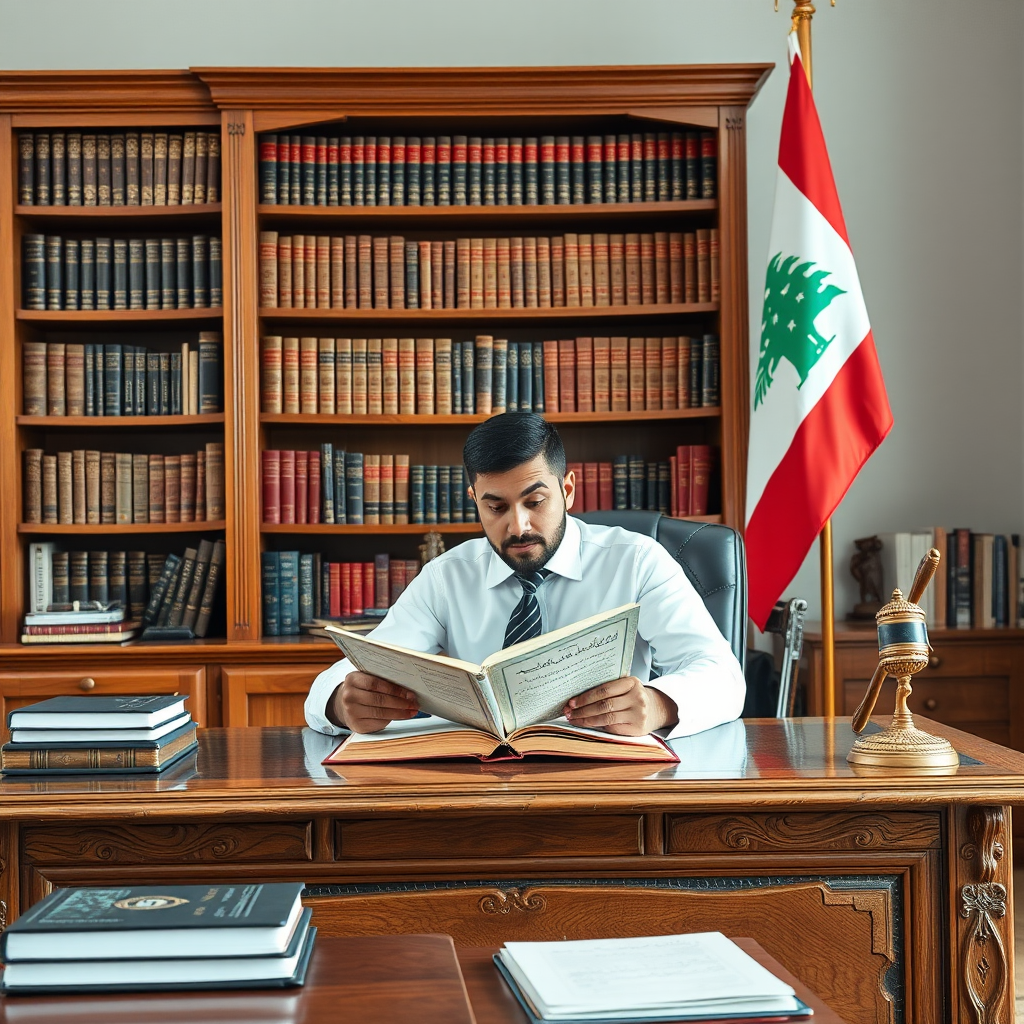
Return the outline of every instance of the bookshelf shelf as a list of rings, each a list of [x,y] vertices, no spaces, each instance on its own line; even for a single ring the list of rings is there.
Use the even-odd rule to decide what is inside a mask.
[[[166,206],[51,206],[17,205],[14,211],[16,216],[35,219],[50,220],[116,221],[120,220],[137,221],[165,221],[220,218],[222,211],[222,203]]]
[[[166,523],[92,524],[33,524],[19,523],[17,529],[18,534],[31,536],[50,535],[99,535],[122,534],[173,534],[223,531],[226,527],[226,520],[206,520],[202,521]]]
[[[122,310],[36,310],[18,309],[15,314],[17,320],[45,324],[100,323],[132,323],[219,320],[223,315],[223,307],[207,307],[203,308]]]
[[[682,316],[717,313],[721,304],[717,302],[685,303],[636,306],[463,309],[345,309],[263,308],[259,310],[260,319],[267,322],[375,323],[409,323],[436,324],[453,323],[493,324],[535,324],[560,321],[639,320],[665,319]]]
[[[681,201],[602,204],[520,206],[326,206],[303,206],[259,205],[256,211],[265,224],[293,223],[301,220],[358,224],[368,226],[374,224],[434,225],[453,228],[465,225],[497,225],[544,224],[584,221],[588,224],[598,221],[645,219],[714,212],[718,209],[718,200],[709,199]]]
[[[262,413],[259,421],[265,425],[316,425],[397,427],[402,426],[433,427],[437,426],[468,427],[482,422],[491,417],[481,414],[449,415],[426,415],[392,414],[378,415]],[[547,413],[544,418],[554,423],[597,423],[714,418],[720,418],[723,410],[719,407],[677,409],[676,410],[597,412]]]
[[[20,415],[15,418],[16,424],[21,427],[44,427],[49,430],[58,430],[88,428],[121,429],[174,427],[180,429],[200,428],[225,424],[225,417],[223,413],[209,413],[190,416],[169,415],[137,416],[35,416]]]
[[[455,534],[478,534],[483,531],[479,523],[386,524],[319,524],[261,524],[260,532],[264,534],[338,534],[369,535],[421,535],[431,532]]]

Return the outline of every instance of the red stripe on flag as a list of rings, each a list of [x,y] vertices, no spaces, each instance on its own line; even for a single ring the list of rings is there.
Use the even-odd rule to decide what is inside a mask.
[[[745,530],[749,584],[749,615],[762,630],[775,603],[793,579],[819,532],[842,500],[860,470],[894,424],[870,331],[840,370],[828,390],[801,423],[787,452],[769,480]]]
[[[849,240],[824,138],[812,93],[807,81],[799,56],[792,62],[790,78],[782,125],[778,163],[780,168],[832,226],[849,247]]]

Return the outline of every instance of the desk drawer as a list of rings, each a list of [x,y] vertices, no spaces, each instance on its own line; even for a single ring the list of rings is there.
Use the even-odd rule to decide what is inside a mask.
[[[503,857],[627,856],[643,854],[643,816],[636,814],[583,816],[517,815],[479,816],[432,821],[425,817],[358,820],[340,820],[336,822],[336,844],[338,860],[410,860]]]
[[[936,678],[926,673],[912,681],[913,691],[909,703],[910,711],[944,723],[957,726],[971,726],[975,723],[992,722],[1007,723],[1010,715],[1008,678],[981,677]],[[848,679],[844,680],[844,714],[853,714],[866,690],[869,679]],[[895,704],[896,681],[890,677],[884,684],[875,709],[875,718],[879,721],[891,714]]]
[[[201,726],[206,723],[206,667],[152,667],[139,665],[131,668],[111,669],[81,668],[50,672],[0,672],[0,712],[4,723],[8,713],[17,708],[56,696],[181,694],[189,697],[185,707]]]
[[[333,662],[319,664],[225,666],[222,670],[224,726],[305,726],[303,705],[312,683],[318,674]]]

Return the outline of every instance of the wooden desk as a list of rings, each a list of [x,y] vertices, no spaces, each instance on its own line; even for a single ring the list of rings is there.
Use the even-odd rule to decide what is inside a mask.
[[[848,720],[739,721],[678,743],[679,766],[560,763],[446,763],[348,767],[342,774],[319,764],[335,741],[308,730],[264,728],[205,731],[195,774],[128,778],[0,779],[0,909],[9,920],[56,885],[226,881],[235,879],[302,880],[321,935],[448,932],[459,946],[493,946],[510,939],[574,938],[714,930],[752,937],[848,1022],[1010,1020],[1013,1004],[1009,804],[1024,798],[1024,755],[938,724],[930,726],[975,760],[950,777],[855,775],[845,758],[853,737]]]
[[[306,982],[302,989],[138,994],[109,994],[0,998],[0,1024],[179,1024],[186,1020],[193,1024],[333,1024],[340,1020],[374,1024],[526,1024],[528,1019],[491,961],[497,947],[468,947],[457,951],[462,976],[453,961],[451,938],[439,935],[412,935],[317,939]],[[813,1024],[844,1024],[836,1014],[752,940],[738,937],[735,941],[753,957],[796,989],[798,996],[814,1009]]]

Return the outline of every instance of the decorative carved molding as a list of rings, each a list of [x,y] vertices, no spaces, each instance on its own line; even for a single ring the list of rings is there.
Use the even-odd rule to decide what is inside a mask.
[[[3,931],[7,926],[8,907],[5,901],[0,900],[0,931]]]
[[[244,122],[229,122],[227,125],[227,129],[229,136],[244,135],[246,131],[246,126]]]
[[[481,913],[506,915],[514,911],[521,912],[541,912],[545,910],[547,902],[543,896],[516,888],[505,891],[499,891],[482,897],[477,904]]]
[[[891,907],[889,893],[878,890],[833,890],[823,886],[821,891],[823,904],[827,906],[851,906],[854,910],[868,914],[871,919],[871,930],[872,952],[884,956],[891,963],[895,963],[896,955],[893,931],[891,925]]]
[[[718,841],[728,849],[745,850],[763,848],[784,848],[797,846],[804,850],[813,848],[836,849],[889,849],[897,845],[910,845],[929,848],[937,846],[939,841],[938,820],[922,821],[920,815],[853,814],[841,820],[831,814],[797,814],[731,816],[719,819],[716,830]]]
[[[961,845],[960,856],[969,866],[976,869],[976,881],[963,884],[960,889],[960,916],[970,922],[963,936],[961,946],[960,977],[975,1024],[1001,1024],[1004,1020],[1005,995],[1009,984],[1009,964],[1000,926],[994,922],[1005,917],[1007,908],[1007,891],[1005,885],[995,880],[1001,868],[1005,850],[1002,840],[1004,824],[1002,809],[995,807],[976,807],[967,811],[966,826],[972,840]]]
[[[741,130],[744,126],[744,118],[740,115],[736,115],[734,116],[727,116],[725,120],[726,128],[730,130]]]
[[[200,110],[205,113],[213,110],[208,89],[190,71],[176,71],[71,71],[67,72],[7,71],[0,74],[0,110],[12,113],[42,112],[49,113],[95,113],[120,111],[137,107],[143,96],[150,112]]]

